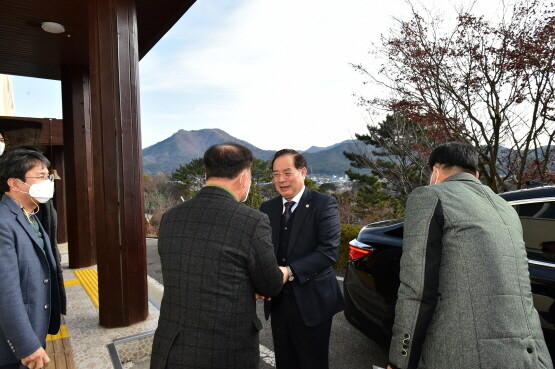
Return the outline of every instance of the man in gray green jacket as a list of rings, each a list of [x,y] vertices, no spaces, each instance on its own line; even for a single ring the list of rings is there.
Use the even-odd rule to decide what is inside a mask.
[[[465,368],[541,369],[553,367],[543,336],[538,315],[533,305],[526,253],[519,218],[510,205],[477,180],[478,155],[472,146],[456,142],[440,145],[430,154],[429,165],[432,171],[430,185],[418,188],[411,193],[406,206],[403,253],[401,260],[400,284],[389,357],[389,368],[424,368],[428,369]]]

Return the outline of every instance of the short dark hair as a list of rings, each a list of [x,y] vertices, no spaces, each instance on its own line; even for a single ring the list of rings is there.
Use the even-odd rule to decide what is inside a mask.
[[[40,151],[37,147],[24,145],[20,145],[12,148],[11,151],[22,150],[26,150],[38,152],[44,155],[42,151]]]
[[[430,155],[428,162],[428,164],[431,170],[435,164],[440,164],[448,168],[456,166],[461,168],[465,171],[473,174],[478,171],[478,151],[472,146],[462,142],[450,142],[439,145],[435,148]]]
[[[293,155],[295,168],[298,169],[305,168],[307,167],[307,163],[306,158],[295,150],[291,149],[284,149],[280,150],[275,153],[271,162],[271,168],[273,171],[273,165],[276,159],[280,157],[280,156],[289,155]]]
[[[42,163],[49,169],[50,164],[49,160],[44,155],[38,151],[21,148],[18,147],[10,150],[0,157],[0,192],[4,193],[10,190],[7,180],[10,178],[17,178],[24,182],[25,182],[25,174],[32,169]]]
[[[206,179],[213,178],[213,177],[230,179],[234,178],[243,170],[251,167],[253,160],[252,152],[246,147],[237,143],[224,143],[213,145],[204,153],[204,161],[206,172]]]

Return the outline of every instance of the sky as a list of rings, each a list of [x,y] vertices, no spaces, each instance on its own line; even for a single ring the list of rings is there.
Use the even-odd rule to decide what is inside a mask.
[[[384,117],[371,116],[355,103],[357,93],[367,97],[383,93],[363,84],[363,79],[350,64],[360,64],[371,69],[379,66],[369,53],[394,24],[394,17],[406,19],[410,6],[403,0],[376,1],[372,0],[198,0],[193,6],[139,63],[142,141],[143,149],[165,139],[180,129],[193,130],[219,128],[262,149],[275,150],[286,147],[304,151],[312,146],[328,146],[354,137],[355,133],[366,133],[366,124],[374,124]],[[60,81],[13,77],[16,116],[62,118]],[[455,8],[451,1],[421,0],[427,7],[447,14]],[[490,7],[498,1],[482,0]]]

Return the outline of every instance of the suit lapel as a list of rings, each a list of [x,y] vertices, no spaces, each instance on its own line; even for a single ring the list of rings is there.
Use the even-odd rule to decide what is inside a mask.
[[[50,267],[52,268],[56,265],[54,253],[52,247],[52,242],[46,232],[40,221],[39,222],[37,218],[38,225],[41,232],[43,236],[44,245],[44,249],[46,256],[47,256]]]
[[[10,209],[15,216],[17,221],[25,231],[28,235],[32,241],[35,248],[40,251],[39,255],[44,254],[40,246],[40,241],[37,236],[35,231],[27,219],[27,218],[23,211],[15,201],[10,198],[6,195],[4,195],[1,201],[5,204],[7,204]],[[49,247],[48,240],[43,236],[44,243],[46,255],[49,255],[48,251]],[[38,219],[34,219],[39,223],[39,228],[44,236],[45,233],[41,225]]]
[[[272,231],[272,242],[274,246],[274,250],[277,256],[277,251],[279,242],[280,226],[283,207],[281,195],[273,200],[275,201],[271,201],[270,212],[268,215],[270,220]]]
[[[306,188],[294,212],[295,213],[291,230],[287,252],[287,257],[291,252],[295,244],[306,217],[310,210],[310,202],[311,198],[310,189]]]
[[[42,252],[40,245],[40,240],[39,240],[35,231],[32,226],[29,222],[26,217],[21,210],[21,214],[17,214],[17,220],[28,235],[31,239],[33,241],[34,247]],[[46,253],[47,246],[47,242],[43,235],[43,237],[45,250]],[[42,230],[42,228],[39,222],[39,228]],[[35,217],[34,221],[38,221]],[[44,236],[44,231],[43,234]]]

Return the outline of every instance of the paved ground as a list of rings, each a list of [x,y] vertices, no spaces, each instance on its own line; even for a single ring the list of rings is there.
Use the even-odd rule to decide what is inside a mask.
[[[386,353],[349,324],[341,313],[334,318],[331,335],[330,350],[330,369],[371,369],[373,365],[385,367],[387,360]],[[261,332],[260,336],[261,352],[260,369],[271,369],[275,367],[271,364],[273,356],[273,345],[270,326],[263,318],[262,302],[258,302],[258,313],[264,324],[264,328]],[[147,266],[148,274],[159,282],[163,284],[159,257],[157,251],[157,239],[147,239]]]

